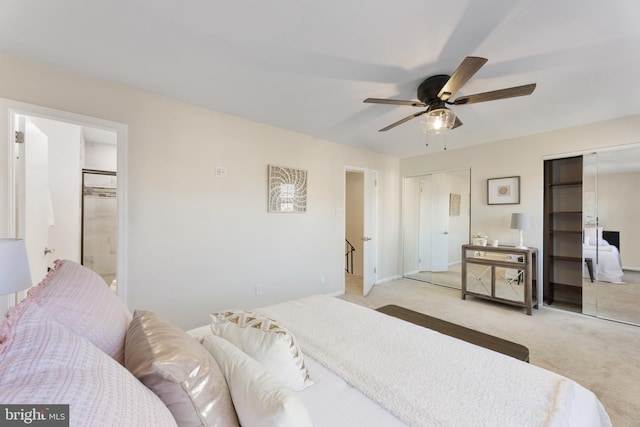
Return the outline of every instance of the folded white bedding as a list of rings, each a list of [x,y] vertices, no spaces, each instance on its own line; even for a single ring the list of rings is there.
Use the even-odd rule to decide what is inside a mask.
[[[305,404],[315,427],[339,427],[372,426],[397,427],[406,426],[403,422],[380,406],[361,392],[348,384],[341,378],[307,355],[305,360],[315,384],[297,394]]]
[[[296,394],[301,398],[307,409],[313,423],[314,427],[339,427],[368,426],[402,427],[407,425],[380,406],[361,392],[348,384],[340,377],[307,355],[305,355],[305,362],[315,383],[311,386]],[[192,336],[199,340],[212,334],[211,325],[206,325],[186,331]]]
[[[583,246],[583,258],[592,260],[592,268],[596,280],[622,284],[624,273],[621,264],[620,254],[618,248],[612,245],[598,246]],[[590,276],[586,263],[583,266],[583,278],[590,278]]]
[[[430,426],[506,426],[611,426],[608,415],[594,394],[567,378],[501,354],[493,352],[347,302],[330,297],[316,296],[274,305],[256,310],[264,315],[274,318],[293,332],[303,352],[337,374],[407,424]]]

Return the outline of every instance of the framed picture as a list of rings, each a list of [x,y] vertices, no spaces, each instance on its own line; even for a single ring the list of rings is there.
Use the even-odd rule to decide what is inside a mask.
[[[461,195],[459,194],[450,193],[449,206],[449,216],[458,216],[460,215],[460,211]]]
[[[269,165],[268,170],[268,212],[279,212],[302,213],[306,212],[307,204],[307,171],[305,170]]]
[[[487,197],[489,205],[506,204],[520,204],[520,176],[514,176],[512,177],[496,178],[487,180]]]

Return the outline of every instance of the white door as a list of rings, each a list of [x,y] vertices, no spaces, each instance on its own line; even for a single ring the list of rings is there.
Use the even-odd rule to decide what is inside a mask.
[[[48,137],[28,118],[19,116],[18,129],[24,136],[24,141],[19,147],[19,161],[17,167],[18,176],[16,182],[18,189],[18,211],[17,216],[19,236],[24,237],[33,284],[39,283],[47,274],[48,260],[47,256],[49,228],[50,224],[53,220],[53,215],[49,190],[48,167]]]
[[[376,237],[377,223],[377,171],[366,169],[364,172],[364,213],[363,260],[363,295],[368,295],[375,283],[376,278],[377,241]]]
[[[449,192],[446,186],[434,179],[432,186],[432,225],[431,272],[442,272],[448,270],[449,222]]]
[[[419,210],[419,223],[418,227],[419,241],[419,268],[420,272],[431,272],[432,222],[432,195],[432,188],[431,179],[420,181]]]

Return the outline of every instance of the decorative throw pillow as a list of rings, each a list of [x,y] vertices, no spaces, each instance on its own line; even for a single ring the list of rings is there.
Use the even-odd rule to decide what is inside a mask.
[[[110,289],[103,279],[95,272],[77,263],[67,260],[57,260],[54,267],[40,284],[29,291],[28,297],[44,308],[55,320],[79,335],[84,337],[120,363],[124,363],[124,344],[127,327],[131,319],[131,314],[126,307]]]
[[[175,421],[167,408],[155,394],[144,386],[122,366],[85,339],[72,332],[54,320],[40,307],[32,302],[23,302],[9,313],[6,321],[0,328],[0,403],[5,404],[69,404],[69,423],[73,426],[96,426],[101,425],[124,426],[176,426]]]
[[[296,343],[292,333],[276,322],[263,316],[247,311],[227,311],[211,315],[213,333],[226,339],[246,353],[264,365],[266,369],[286,386],[295,391],[300,391],[313,384],[309,376],[309,372],[304,360],[303,354]]]
[[[242,426],[261,427],[304,427],[312,425],[307,409],[301,399],[292,391],[283,385],[266,370],[264,366],[223,338],[212,335],[204,338],[202,344],[214,357],[218,363],[227,381],[235,408]]]
[[[152,312],[136,310],[127,332],[125,344],[125,367],[146,386],[156,393],[169,409],[180,426],[238,426],[238,422],[225,379],[215,359],[197,340]]]

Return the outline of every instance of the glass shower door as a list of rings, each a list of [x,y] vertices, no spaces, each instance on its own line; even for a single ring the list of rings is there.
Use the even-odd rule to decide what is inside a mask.
[[[117,237],[117,223],[116,172],[84,170],[82,182],[83,187],[82,208],[82,231],[81,254],[82,264],[99,274],[115,291],[116,287]]]

